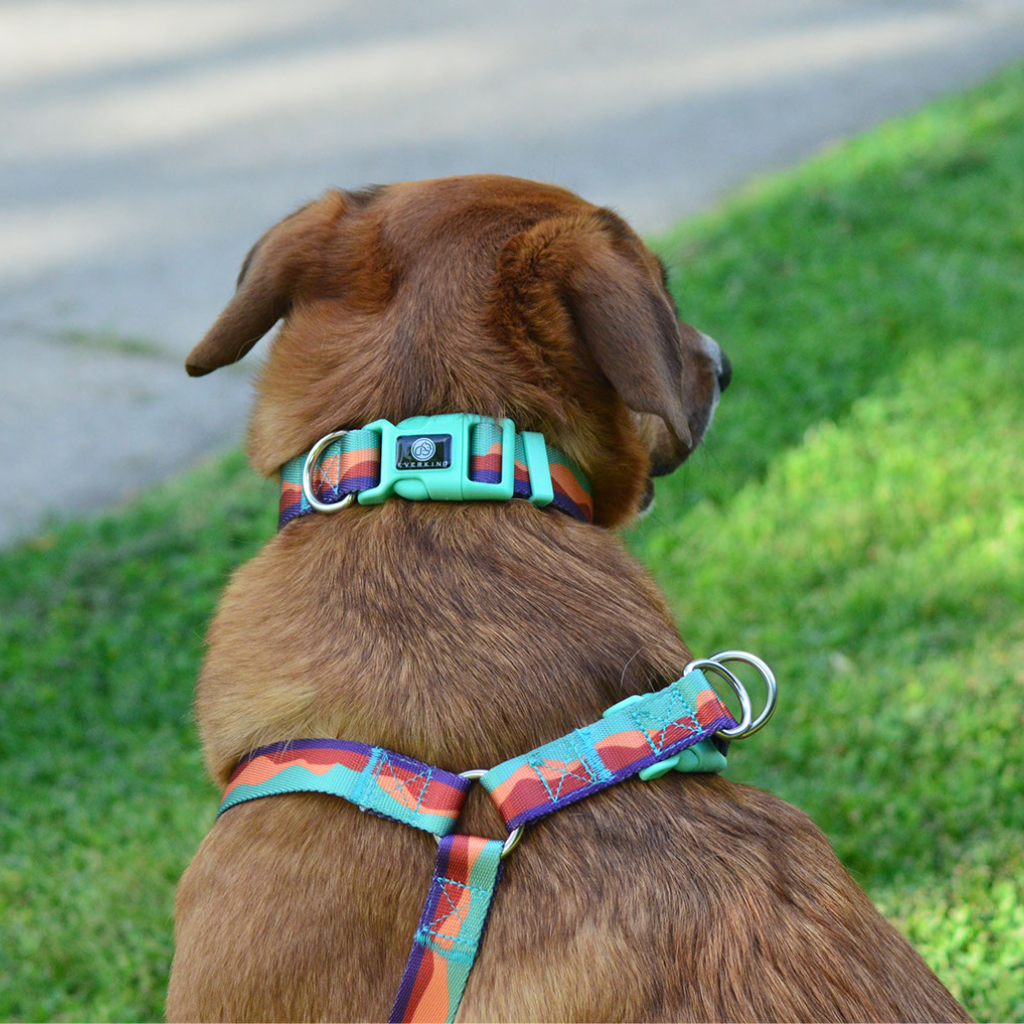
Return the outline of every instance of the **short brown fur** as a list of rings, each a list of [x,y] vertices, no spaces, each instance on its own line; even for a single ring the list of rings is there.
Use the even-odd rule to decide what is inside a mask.
[[[521,429],[538,429],[576,458],[594,482],[597,528],[518,502],[497,505],[391,502],[293,522],[235,574],[212,625],[195,704],[210,772],[221,785],[240,756],[263,743],[299,737],[343,737],[383,745],[454,771],[496,764],[595,718],[611,703],[675,680],[690,656],[654,583],[609,530],[634,516],[652,464],[667,469],[684,459],[706,428],[714,392],[713,370],[694,330],[676,321],[655,260],[618,218],[552,186],[490,176],[403,184],[360,194],[331,193],[269,231],[246,261],[236,297],[188,359],[193,374],[239,359],[279,316],[287,317],[262,375],[248,446],[253,465],[267,475],[329,430],[382,418],[459,411],[512,416]],[[804,815],[768,794],[715,777],[674,776],[654,786],[631,780],[532,826],[510,861],[460,1013],[460,1020],[960,1021],[970,1020],[909,945],[887,924],[839,864],[822,834]],[[239,804],[216,823],[181,881],[176,906],[177,947],[167,1004],[170,1020],[383,1020],[388,1016],[430,876],[436,846],[428,835],[361,813],[343,801],[310,793]],[[477,788],[463,817],[466,831],[499,835],[499,817]]]

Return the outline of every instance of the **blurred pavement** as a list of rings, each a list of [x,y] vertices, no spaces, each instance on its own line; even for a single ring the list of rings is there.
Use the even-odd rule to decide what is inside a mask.
[[[555,181],[618,210],[641,231],[652,232],[713,201],[750,175],[797,161],[829,141],[864,128],[1024,57],[1024,0],[732,0],[728,3],[606,0],[508,3],[305,0],[8,0],[0,5],[0,446],[7,486],[0,492],[0,544],[39,528],[49,512],[70,516],[119,500],[241,436],[259,348],[241,365],[194,382],[183,374],[183,357],[227,301],[242,257],[264,228],[325,189],[482,170]]]

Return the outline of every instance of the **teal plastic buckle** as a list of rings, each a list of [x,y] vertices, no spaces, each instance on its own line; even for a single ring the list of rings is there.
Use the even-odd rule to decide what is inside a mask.
[[[502,436],[501,480],[494,483],[470,480],[471,432],[474,426],[494,420],[474,414],[457,413],[432,416],[418,416],[405,419],[396,425],[387,420],[377,420],[364,427],[381,435],[380,481],[377,486],[359,493],[358,502],[363,505],[381,504],[393,494],[411,500],[510,500],[514,490],[515,424],[507,418],[500,421]]]
[[[727,765],[727,760],[710,739],[705,739],[665,759],[648,766],[638,773],[641,780],[650,781],[660,778],[671,770],[683,773],[713,773],[723,770]],[[644,699],[642,695],[632,695],[603,711],[602,718],[606,718]]]

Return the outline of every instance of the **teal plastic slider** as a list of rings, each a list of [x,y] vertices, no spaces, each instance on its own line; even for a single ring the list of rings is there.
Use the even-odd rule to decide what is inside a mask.
[[[710,739],[705,739],[665,759],[648,766],[637,773],[642,781],[651,781],[659,778],[673,770],[683,773],[714,773],[723,770],[727,765],[726,758]],[[605,718],[643,699],[641,695],[632,695],[605,710],[601,716]]]
[[[530,502],[536,506],[542,508],[550,504],[555,497],[545,439],[542,433],[524,431],[519,435],[523,443],[525,458],[531,489]]]

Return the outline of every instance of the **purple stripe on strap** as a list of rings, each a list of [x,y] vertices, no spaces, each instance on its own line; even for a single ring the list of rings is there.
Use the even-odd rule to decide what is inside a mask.
[[[233,770],[233,775],[245,764],[256,757],[283,752],[291,753],[305,749],[325,749],[347,751],[369,757],[376,751],[387,755],[387,759],[399,767],[419,773],[428,771],[431,778],[463,792],[467,793],[473,784],[472,780],[387,749],[347,740],[323,738],[312,738],[279,742],[253,750],[240,759]]]
[[[414,942],[402,976],[399,989],[388,1020],[389,1024],[399,1024],[403,1021],[426,950],[425,945]],[[436,916],[437,905],[443,890],[434,884],[434,879],[447,877],[450,844],[442,842],[439,846],[433,877],[416,931],[429,926]]]

